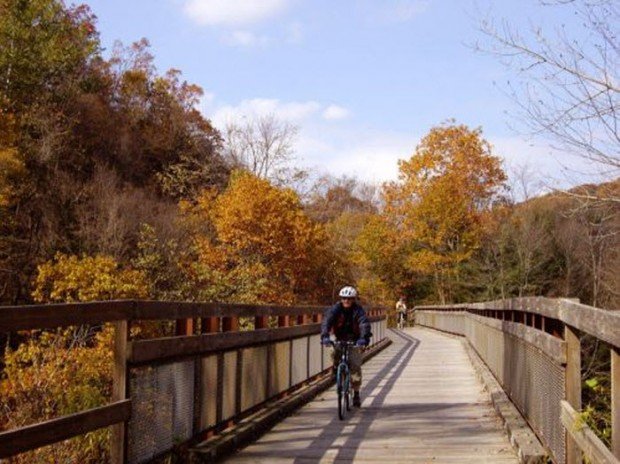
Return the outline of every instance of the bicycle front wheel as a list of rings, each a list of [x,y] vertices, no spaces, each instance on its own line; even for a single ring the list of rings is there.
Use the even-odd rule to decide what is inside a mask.
[[[344,369],[339,372],[338,379],[337,389],[338,397],[338,415],[340,420],[343,420],[345,416],[345,411],[349,409],[349,395],[347,385],[348,381],[348,377],[346,372]]]

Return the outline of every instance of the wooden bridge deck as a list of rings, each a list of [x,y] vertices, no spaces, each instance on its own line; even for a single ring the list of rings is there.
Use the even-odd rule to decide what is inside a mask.
[[[433,463],[518,463],[517,458],[485,393],[459,340],[432,331],[414,328],[401,332],[391,331],[390,336],[394,343],[367,363],[363,368],[362,409],[354,410],[341,422],[337,416],[335,390],[331,388],[294,414],[276,426],[259,440],[229,458],[229,463],[342,463],[346,462]]]

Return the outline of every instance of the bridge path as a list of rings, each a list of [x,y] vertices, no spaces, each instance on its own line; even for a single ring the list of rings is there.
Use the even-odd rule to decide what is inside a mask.
[[[292,463],[296,464],[357,462],[364,463],[518,463],[517,458],[482,386],[477,379],[470,361],[459,340],[430,330],[414,328],[400,332],[391,330],[389,335],[394,343],[365,364],[363,370],[362,409],[354,410],[342,422],[337,417],[335,388],[331,388],[276,426],[260,439],[229,458],[228,463]]]

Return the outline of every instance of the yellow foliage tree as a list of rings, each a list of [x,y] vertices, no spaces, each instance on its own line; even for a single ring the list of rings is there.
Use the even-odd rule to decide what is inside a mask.
[[[112,351],[113,329],[107,326],[103,328],[83,327],[55,332],[37,331],[22,335],[24,341],[15,349],[8,349],[5,354],[3,378],[0,382],[0,394],[3,406],[0,412],[0,429],[10,429],[106,404],[110,399],[112,384]],[[33,298],[40,302],[71,302],[128,298],[145,298],[148,294],[148,286],[142,274],[135,271],[121,269],[111,257],[101,256],[80,258],[58,254],[53,261],[39,266]],[[80,462],[91,463],[108,461],[109,430],[100,430],[71,440],[23,454],[15,458],[17,463]]]
[[[330,221],[325,224],[329,253],[326,257],[329,264],[325,274],[326,282],[330,291],[330,302],[338,299],[338,290],[346,283],[357,283],[358,290],[363,297],[375,303],[382,301],[376,299],[374,294],[369,293],[360,288],[360,280],[365,274],[366,268],[359,265],[355,251],[356,240],[374,215],[373,213],[356,211],[344,211]]]
[[[490,144],[482,138],[480,129],[471,130],[465,125],[446,124],[432,129],[422,140],[410,160],[399,161],[399,181],[387,184],[384,189],[387,216],[400,233],[402,239],[411,242],[413,251],[409,254],[408,265],[411,270],[434,276],[439,301],[445,303],[450,297],[450,276],[457,272],[458,265],[468,259],[479,245],[483,217],[502,189],[506,178],[498,158],[493,156]]]
[[[193,276],[197,281],[201,299],[251,303],[273,303],[288,304],[301,300],[312,300],[319,288],[318,269],[323,261],[325,237],[321,226],[310,220],[303,211],[299,198],[293,190],[277,188],[267,181],[244,171],[237,171],[231,178],[229,186],[222,194],[216,197],[212,191],[207,191],[200,197],[196,206],[186,208],[189,220],[200,229],[195,238],[198,260],[192,267]]]
[[[13,194],[12,188],[13,182],[18,181],[26,172],[23,162],[18,158],[16,149],[4,149],[0,146],[0,208],[5,207],[10,205]]]
[[[117,262],[111,257],[102,255],[78,257],[58,253],[53,261],[45,263],[39,266],[32,297],[38,302],[69,302],[140,298],[146,297],[150,291],[146,278],[142,272],[129,269],[120,269]]]
[[[353,261],[363,274],[358,281],[358,288],[361,294],[372,301],[391,306],[392,300],[397,296],[399,287],[403,284],[402,266],[403,256],[397,230],[382,215],[371,215],[357,237],[353,245]]]

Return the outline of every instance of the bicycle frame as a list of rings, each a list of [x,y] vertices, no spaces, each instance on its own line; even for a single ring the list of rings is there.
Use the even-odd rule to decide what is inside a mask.
[[[338,408],[339,418],[343,421],[345,410],[349,412],[351,401],[350,377],[349,356],[349,350],[356,344],[352,342],[330,342],[335,349],[340,351],[340,360],[336,368],[336,386],[338,397]]]

